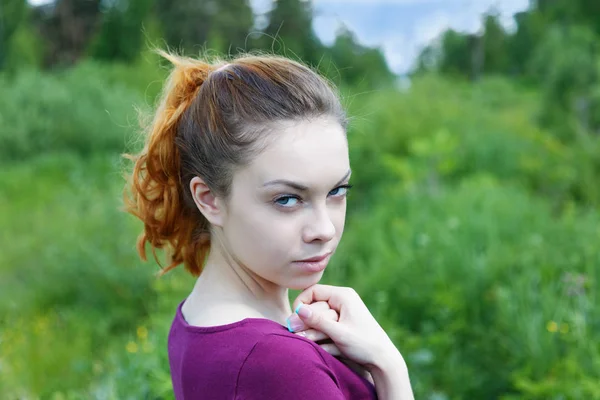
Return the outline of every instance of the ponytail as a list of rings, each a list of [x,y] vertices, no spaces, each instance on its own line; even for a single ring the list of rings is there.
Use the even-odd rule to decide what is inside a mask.
[[[160,276],[182,263],[195,277],[200,274],[211,244],[210,225],[195,204],[189,185],[194,176],[200,176],[215,195],[226,200],[231,193],[232,178],[237,168],[246,165],[265,148],[267,135],[277,135],[271,124],[281,121],[327,116],[332,117],[346,130],[347,118],[337,94],[329,82],[308,67],[284,57],[272,55],[241,55],[228,59],[229,64],[218,57],[211,57],[211,63],[196,59],[178,56],[157,49],[160,55],[172,63],[173,68],[165,84],[153,119],[147,128],[144,148],[137,155],[126,155],[133,163],[133,170],[124,192],[125,208],[143,222],[143,230],[137,241],[137,249],[141,259],[146,260],[146,243],[151,246],[155,260],[160,264],[156,252],[157,248],[166,250],[168,265],[160,270]]]
[[[144,228],[137,241],[137,250],[142,260],[146,261],[146,242],[151,245],[154,258],[161,265],[156,253],[156,248],[167,248],[169,264],[158,273],[160,277],[183,262],[187,270],[194,275],[199,275],[210,246],[209,224],[199,210],[185,205],[180,169],[181,159],[176,143],[177,127],[182,116],[196,97],[198,91],[214,67],[199,60],[174,55],[157,49],[159,54],[171,62],[174,66],[163,89],[154,118],[147,130],[145,146],[138,155],[124,155],[134,163],[131,178],[127,185],[124,198],[126,210],[144,222]]]

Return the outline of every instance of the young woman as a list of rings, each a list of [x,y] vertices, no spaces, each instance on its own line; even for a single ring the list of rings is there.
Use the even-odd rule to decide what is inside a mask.
[[[168,250],[171,260],[164,273],[181,264],[198,279],[191,293],[177,308],[168,339],[168,353],[176,400],[205,399],[413,399],[404,359],[353,289],[318,284],[342,236],[346,210],[346,198],[351,174],[346,133],[347,119],[334,87],[307,66],[287,58],[270,55],[243,55],[215,64],[159,52],[175,65],[168,79],[142,151],[135,157],[127,209],[145,223],[137,247],[145,260],[145,245]],[[291,307],[288,300],[289,288],[303,290]]]

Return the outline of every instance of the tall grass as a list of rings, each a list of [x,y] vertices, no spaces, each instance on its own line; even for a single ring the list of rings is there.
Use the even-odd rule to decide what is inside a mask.
[[[598,139],[585,146],[564,143],[536,125],[538,95],[518,88],[503,80],[485,80],[474,86],[424,76],[404,92],[386,91],[354,97],[351,110],[356,117],[349,134],[354,188],[350,195],[348,221],[342,244],[325,275],[324,282],[355,287],[407,359],[418,399],[577,399],[600,398],[600,307],[597,293],[600,274],[598,186],[591,185],[599,176]],[[136,109],[151,103],[161,71],[86,63],[73,70],[51,75],[25,70],[12,81],[0,80],[0,375],[0,389],[9,398],[119,399],[136,398],[172,398],[166,351],[166,335],[176,307],[194,283],[181,269],[157,280],[155,263],[141,264],[135,251],[135,238],[141,226],[135,219],[121,212],[122,164],[119,153],[136,142]]]

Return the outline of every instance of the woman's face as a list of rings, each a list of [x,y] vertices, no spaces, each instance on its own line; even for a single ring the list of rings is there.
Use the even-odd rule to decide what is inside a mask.
[[[345,221],[347,186],[350,175],[347,139],[341,126],[333,120],[321,118],[316,120],[285,123],[283,130],[271,133],[277,137],[247,166],[235,172],[230,194],[223,220],[221,235],[225,253],[241,266],[264,279],[283,287],[294,289],[302,289],[319,282],[330,256],[322,262],[302,263],[298,261],[331,254],[335,251],[342,235]]]

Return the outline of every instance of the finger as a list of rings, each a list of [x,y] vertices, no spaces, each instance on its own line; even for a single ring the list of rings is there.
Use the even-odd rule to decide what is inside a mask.
[[[332,309],[329,309],[325,311],[325,313],[329,319],[335,321],[339,321],[339,316],[338,312]]]
[[[330,308],[340,312],[340,311],[345,300],[346,303],[351,293],[355,293],[353,289],[345,287],[340,287],[320,284],[316,284],[307,288],[297,296],[293,303],[293,308],[295,311],[300,304],[309,304],[320,301],[324,301],[327,302]]]
[[[313,309],[316,309],[322,311],[330,310],[331,309],[329,305],[326,301],[318,301],[310,304]]]
[[[320,344],[319,346],[325,350],[325,351],[334,356],[341,356],[342,354],[339,349],[335,344],[331,343],[326,343],[324,344]]]
[[[288,317],[286,322],[289,332],[300,332],[305,330],[310,329],[298,315],[295,313]],[[330,319],[334,321],[339,321],[339,316],[335,310],[327,309],[326,311],[322,311],[325,315],[325,317]],[[313,305],[310,306],[313,307]]]
[[[339,338],[345,336],[346,328],[336,320],[330,319],[326,312],[313,311],[310,305],[301,304],[298,309],[298,315],[303,322],[309,327],[321,331],[331,338]]]
[[[308,329],[300,332],[296,332],[297,335],[302,336],[312,341],[318,341],[330,338],[324,333],[320,331],[313,329]]]
[[[291,332],[301,332],[306,330],[310,328],[301,320],[301,318],[295,313],[288,317],[286,321],[288,329]]]
[[[333,293],[333,286],[320,284],[316,284],[307,288],[300,293],[296,298],[293,303],[292,307],[295,311],[300,304],[311,304],[315,302],[322,301],[329,303],[328,301],[331,297]]]

